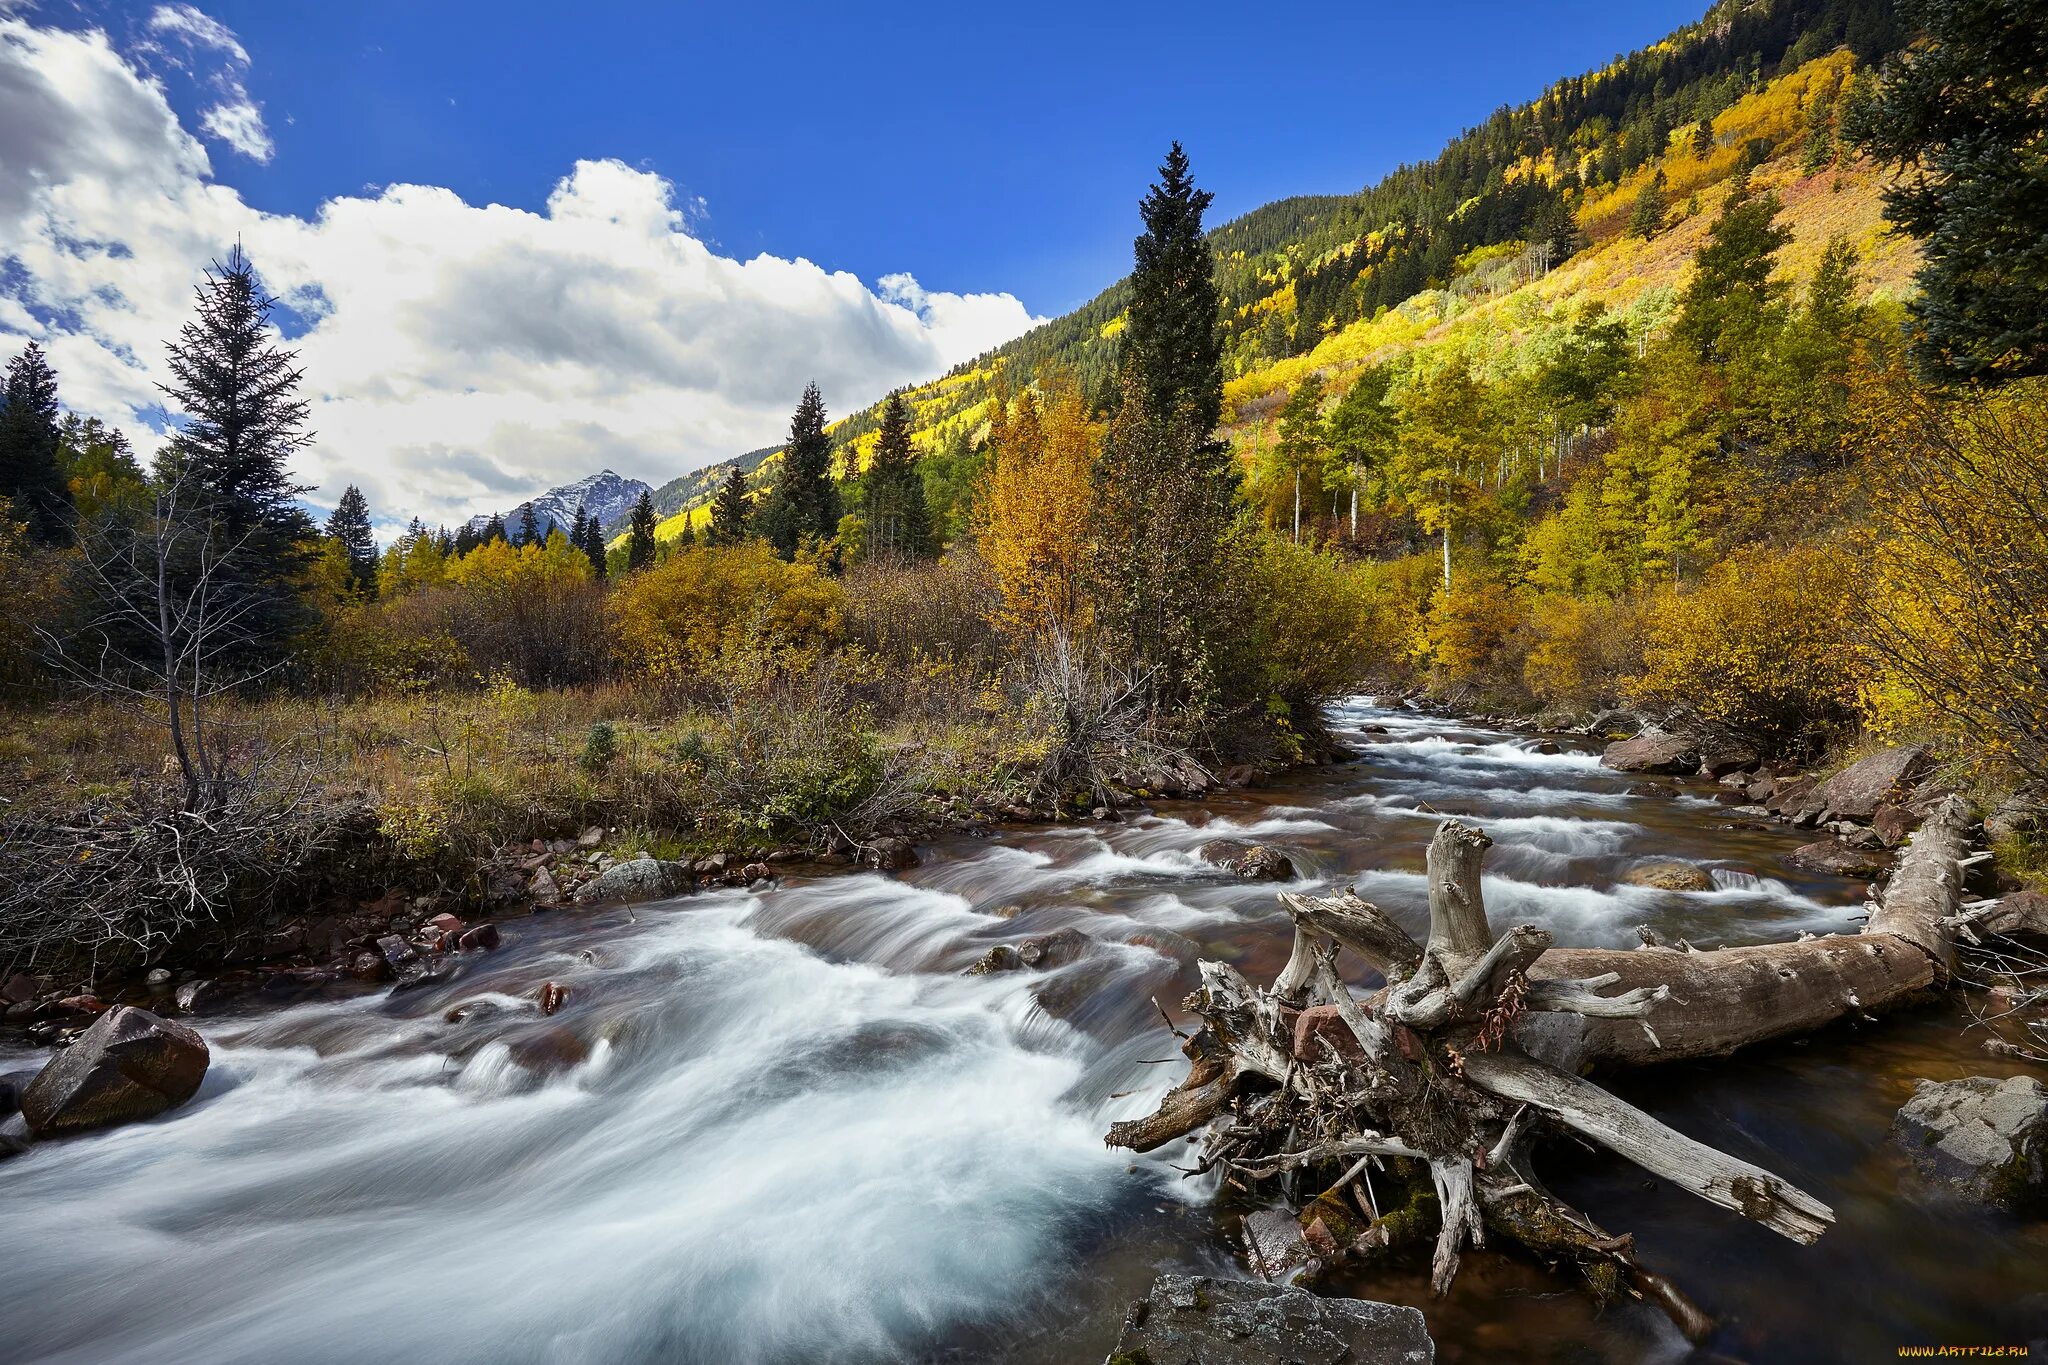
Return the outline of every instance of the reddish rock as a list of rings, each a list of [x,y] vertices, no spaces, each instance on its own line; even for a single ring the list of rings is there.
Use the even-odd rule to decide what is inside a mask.
[[[189,1100],[199,1087],[210,1061],[207,1045],[195,1031],[136,1007],[117,1007],[108,1011],[41,1070],[20,1096],[22,1116],[36,1137],[76,1132],[147,1118]]]
[[[1881,751],[1863,758],[1829,779],[1821,789],[1821,797],[1831,817],[1869,822],[1879,808],[1907,794],[1914,781],[1933,767],[1933,761],[1925,749],[1917,746],[1902,746]]]
[[[444,912],[433,916],[426,921],[425,927],[436,931],[443,935],[457,935],[466,927],[464,921],[453,914]]]
[[[1293,1056],[1304,1062],[1322,1061],[1328,1056],[1328,1047],[1334,1047],[1338,1055],[1348,1062],[1362,1063],[1365,1059],[1362,1049],[1335,1005],[1317,1005],[1301,1011],[1294,1021],[1292,1040]]]
[[[1687,735],[1646,734],[1609,744],[1602,754],[1601,765],[1618,771],[1662,775],[1677,775],[1693,773],[1698,769],[1701,759],[1697,744]]]
[[[57,1003],[57,1009],[72,1013],[96,1016],[108,1010],[108,1004],[95,995],[89,994],[78,994],[60,999]]]
[[[569,988],[553,981],[545,982],[537,994],[537,998],[541,1013],[545,1016],[550,1016],[557,1012],[568,1000],[570,996]]]
[[[866,851],[863,860],[868,866],[881,870],[903,870],[917,866],[920,860],[913,843],[908,839],[898,836],[885,836],[874,841]]]
[[[464,931],[457,940],[456,947],[461,951],[493,950],[499,947],[502,941],[502,935],[497,925],[489,923],[474,926]]]
[[[1920,823],[1920,817],[1902,805],[1888,804],[1878,808],[1871,821],[1872,828],[1885,846],[1895,848],[1905,844]]]
[[[1069,926],[1049,934],[1027,939],[1017,946],[1017,955],[1025,965],[1043,970],[1050,970],[1076,960],[1087,952],[1091,944],[1089,937],[1076,928]]]
[[[1280,850],[1264,845],[1249,844],[1232,840],[1213,840],[1200,846],[1198,854],[1203,860],[1246,880],[1261,881],[1290,881],[1297,873],[1290,859]]]
[[[1887,860],[1882,853],[1854,848],[1840,840],[1828,839],[1802,846],[1784,857],[1789,865],[1807,870],[1853,878],[1868,878],[1881,871]]]
[[[373,952],[359,952],[350,959],[348,974],[358,980],[374,982],[383,979],[389,972],[388,966],[381,955]]]

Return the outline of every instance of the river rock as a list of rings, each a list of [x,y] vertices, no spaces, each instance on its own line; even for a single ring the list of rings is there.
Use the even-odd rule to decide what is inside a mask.
[[[1372,1301],[1319,1297],[1294,1286],[1169,1274],[1158,1277],[1147,1295],[1132,1306],[1106,1365],[1239,1365],[1431,1365],[1436,1356],[1421,1310]]]
[[[1091,939],[1075,927],[1068,926],[1048,934],[1026,939],[1017,946],[1017,955],[1025,965],[1042,970],[1048,970],[1065,965],[1084,956],[1091,946]]]
[[[874,841],[864,853],[862,860],[866,865],[881,870],[904,870],[918,865],[919,857],[913,844],[909,839],[898,836],[885,836]]]
[[[1918,746],[1902,746],[1884,750],[1859,760],[1829,779],[1821,788],[1821,796],[1830,817],[1869,822],[1879,808],[1907,794],[1914,780],[1932,768],[1933,762],[1926,750]]]
[[[1919,1081],[1912,1099],[1895,1116],[1894,1134],[1923,1175],[1944,1183],[1969,1199],[2010,1208],[2038,1201],[2048,1183],[2048,1087],[2031,1077],[2015,1076],[2002,1080],[1979,1076],[1949,1082]]]
[[[184,983],[177,988],[174,999],[177,1009],[184,1014],[207,1014],[248,991],[250,982],[233,977],[224,979],[201,979]]]
[[[971,976],[990,975],[1020,969],[1024,964],[1021,956],[1016,948],[1005,943],[993,946],[964,973]]]
[[[643,856],[617,863],[577,889],[573,898],[578,904],[589,905],[643,901],[676,895],[688,890],[691,884],[690,868],[683,864]]]
[[[1634,713],[1621,710],[1606,710],[1597,713],[1587,722],[1585,729],[1587,734],[1611,739],[1631,737],[1640,734],[1645,727],[1642,718]]]
[[[1365,1060],[1363,1049],[1336,1005],[1317,1005],[1301,1010],[1294,1018],[1291,1043],[1293,1056],[1304,1062],[1319,1062],[1325,1060],[1333,1049],[1337,1055],[1350,1062],[1361,1062]]]
[[[1213,840],[1199,847],[1198,857],[1245,880],[1264,881],[1290,881],[1296,874],[1291,860],[1279,850],[1265,845],[1248,844],[1232,840]]]
[[[1785,856],[1785,863],[1800,869],[1852,878],[1867,878],[1877,875],[1884,867],[1887,859],[1882,851],[1860,849],[1838,839],[1831,838],[1801,846]]]
[[[1621,880],[1627,884],[1670,891],[1696,892],[1714,890],[1716,884],[1708,871],[1692,863],[1676,859],[1663,859],[1637,864],[1622,873]]]
[[[1878,808],[1871,821],[1871,828],[1885,847],[1896,848],[1905,844],[1920,823],[1920,817],[1906,807],[1898,804],[1886,804]]]
[[[1715,741],[1703,744],[1699,775],[1719,780],[1724,780],[1755,771],[1761,761],[1756,752],[1747,746],[1727,741]]]
[[[1689,736],[1673,734],[1645,734],[1609,744],[1602,754],[1601,765],[1618,771],[1664,775],[1690,774],[1697,770],[1701,760],[1699,749]]]
[[[2000,804],[1983,822],[1986,841],[1995,842],[2037,833],[2043,825],[2043,801],[2039,794],[2022,792],[2014,795]]]
[[[80,1131],[147,1118],[188,1101],[197,1090],[210,1062],[207,1045],[195,1031],[139,1008],[123,1006],[109,1010],[38,1073],[21,1095],[21,1114],[37,1138]]]

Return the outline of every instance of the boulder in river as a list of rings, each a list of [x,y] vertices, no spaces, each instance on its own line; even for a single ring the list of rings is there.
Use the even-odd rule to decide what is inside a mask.
[[[916,866],[920,860],[915,848],[909,839],[898,836],[886,836],[875,840],[864,852],[863,860],[868,866],[881,870],[902,870]]]
[[[1906,794],[1914,780],[1933,767],[1933,761],[1926,750],[1918,746],[1902,746],[1883,750],[1859,760],[1829,779],[1821,788],[1821,798],[1831,818],[1870,822],[1879,808]]]
[[[190,1099],[201,1083],[210,1061],[207,1045],[195,1031],[139,1008],[122,1006],[107,1011],[65,1050],[50,1060],[20,1095],[21,1112],[30,1130],[39,1138],[75,1132],[151,1117]]]
[[[1616,771],[1665,775],[1689,774],[1697,771],[1701,760],[1697,744],[1689,736],[1673,734],[1645,734],[1609,744],[1602,754],[1601,764]]]
[[[1009,944],[997,944],[988,949],[986,953],[966,970],[966,974],[972,976],[990,975],[1020,969],[1024,964],[1018,950]]]
[[[1198,854],[1202,859],[1245,880],[1262,881],[1290,881],[1296,874],[1291,860],[1279,850],[1266,845],[1250,844],[1232,840],[1213,840],[1200,846]]]
[[[1944,1183],[1969,1199],[2010,1208],[2037,1202],[2048,1187],[2048,1087],[2031,1077],[2015,1076],[2001,1080],[1979,1076],[1949,1082],[1919,1081],[1912,1099],[1899,1110],[1894,1122],[1894,1134],[1923,1175]]]
[[[644,856],[616,863],[596,877],[579,887],[574,898],[578,904],[589,905],[643,901],[676,895],[688,890],[691,884],[691,870],[683,863],[665,861]]]
[[[1883,851],[1857,848],[1839,839],[1830,838],[1801,846],[1785,856],[1785,863],[1801,869],[1851,878],[1867,878],[1877,875],[1885,866],[1886,856]]]
[[[1663,890],[1696,892],[1714,890],[1716,885],[1710,873],[1698,865],[1678,859],[1659,859],[1638,864],[1622,873],[1621,880],[1627,884]]]
[[[1131,1307],[1107,1365],[1270,1365],[1281,1361],[1313,1365],[1431,1365],[1436,1355],[1422,1313],[1417,1308],[1356,1299],[1322,1298],[1292,1286],[1169,1274],[1158,1277],[1146,1296]]]
[[[1090,938],[1076,927],[1068,926],[1048,934],[1026,939],[1017,946],[1017,956],[1026,965],[1043,971],[1066,965],[1086,954],[1091,944]]]

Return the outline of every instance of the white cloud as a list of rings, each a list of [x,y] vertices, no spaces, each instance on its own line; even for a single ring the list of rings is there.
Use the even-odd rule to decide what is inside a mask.
[[[154,32],[175,35],[190,45],[219,51],[230,57],[239,65],[246,67],[250,61],[249,55],[234,33],[223,24],[188,4],[160,5],[151,14],[148,27]]]
[[[261,108],[248,93],[239,74],[249,68],[250,56],[237,37],[227,26],[188,4],[160,5],[151,12],[147,27],[151,33],[178,39],[189,50],[220,53],[229,65],[210,74],[209,82],[219,94],[219,102],[206,110],[201,117],[201,129],[233,149],[261,163],[269,163],[276,150],[264,123]],[[181,68],[185,64],[153,41],[147,46],[151,53],[166,56]]]
[[[239,99],[218,104],[205,111],[201,120],[202,128],[240,153],[260,162],[268,163],[275,155],[275,146],[264,124],[261,110],[245,95]]]
[[[886,276],[873,291],[853,275],[765,255],[742,261],[717,254],[688,231],[702,208],[659,175],[603,158],[577,162],[539,211],[468,203],[447,188],[399,184],[327,201],[311,219],[260,213],[212,178],[207,153],[170,110],[162,90],[97,33],[71,33],[0,17],[0,290],[0,333],[34,332],[50,352],[67,406],[120,422],[147,453],[158,440],[144,425],[165,374],[162,345],[185,317],[200,269],[240,237],[270,287],[310,324],[298,344],[319,439],[296,470],[328,502],[350,481],[362,485],[379,516],[450,521],[607,466],[654,481],[775,439],[807,378],[843,413],[1018,334],[1036,321],[1012,295],[927,292],[908,274]],[[204,14],[163,8],[195,43]]]

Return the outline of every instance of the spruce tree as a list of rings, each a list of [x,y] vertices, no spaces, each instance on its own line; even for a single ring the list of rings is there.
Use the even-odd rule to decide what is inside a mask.
[[[2048,154],[2048,100],[2042,99],[2044,54],[2048,54],[2048,10],[2035,0],[1915,0],[1900,7],[1905,18],[1918,21],[1930,41],[1891,57],[1874,93],[1851,101],[1844,111],[1843,134],[1867,153],[1903,172],[1885,194],[1886,217],[1923,244],[1918,297],[1908,305],[1915,321],[1914,357],[1924,372],[1938,380],[1998,382],[2048,371]]]
[[[601,519],[593,516],[586,521],[580,548],[590,560],[594,577],[600,582],[606,581],[607,575],[606,549]]]
[[[519,536],[518,542],[521,546],[539,544],[543,539],[536,512],[532,504],[528,503],[520,509]]]
[[[1775,221],[1780,205],[1774,194],[1754,195],[1745,177],[1737,177],[1705,244],[1696,252],[1694,273],[1684,293],[1673,335],[1692,347],[1701,360],[1720,363],[1730,361],[1783,320],[1785,283],[1773,278],[1777,252],[1792,238],[1789,230]]]
[[[507,526],[501,514],[493,513],[489,519],[482,534],[481,543],[487,544],[493,541],[508,541]]]
[[[1214,254],[1203,232],[1202,218],[1214,195],[1195,188],[1185,153],[1176,140],[1139,210],[1146,230],[1136,240],[1125,346],[1155,412],[1164,414],[1189,404],[1192,424],[1207,434],[1220,420],[1222,391],[1221,340],[1218,329],[1219,300],[1214,277]]]
[[[929,510],[909,433],[910,412],[900,392],[890,394],[881,411],[879,432],[873,458],[865,478],[865,516],[868,554],[873,558],[924,558],[933,552]]]
[[[831,441],[826,432],[826,411],[817,385],[809,382],[792,417],[789,439],[784,449],[776,484],[764,500],[759,517],[762,533],[784,558],[792,558],[798,546],[807,541],[828,539],[835,534],[843,510],[839,492],[831,477]]]
[[[1654,235],[1662,226],[1666,206],[1664,193],[1665,177],[1660,169],[1644,186],[1635,199],[1628,226],[1629,234],[1645,239]]]
[[[631,512],[628,545],[627,564],[629,572],[639,572],[652,566],[656,556],[656,517],[651,494],[644,489]],[[688,531],[687,520],[684,528]]]
[[[712,512],[705,543],[712,546],[726,546],[735,545],[748,538],[750,506],[747,497],[745,475],[736,461],[731,464],[712,504]]]
[[[224,669],[254,671],[282,661],[293,635],[312,619],[299,587],[315,531],[297,498],[309,489],[292,481],[287,462],[311,441],[295,352],[279,344],[268,317],[275,300],[261,291],[253,266],[238,244],[223,263],[215,262],[195,291],[195,314],[167,349],[172,381],[162,389],[186,421],[158,462],[157,481],[177,484],[182,512],[207,516],[218,530],[212,544],[228,547],[208,577],[219,596],[213,609],[233,619],[245,643],[218,656]]]
[[[339,544],[348,557],[350,586],[367,595],[374,595],[378,559],[367,502],[359,488],[352,484],[347,487],[326,524],[325,533],[329,539]]]
[[[57,379],[38,344],[31,339],[7,367],[4,388],[0,388],[0,496],[12,500],[14,513],[27,523],[33,536],[45,545],[68,543],[72,516],[71,498],[59,466],[59,411]]]
[[[570,544],[579,550],[584,550],[587,544],[588,530],[588,519],[584,505],[578,502],[569,536]]]

